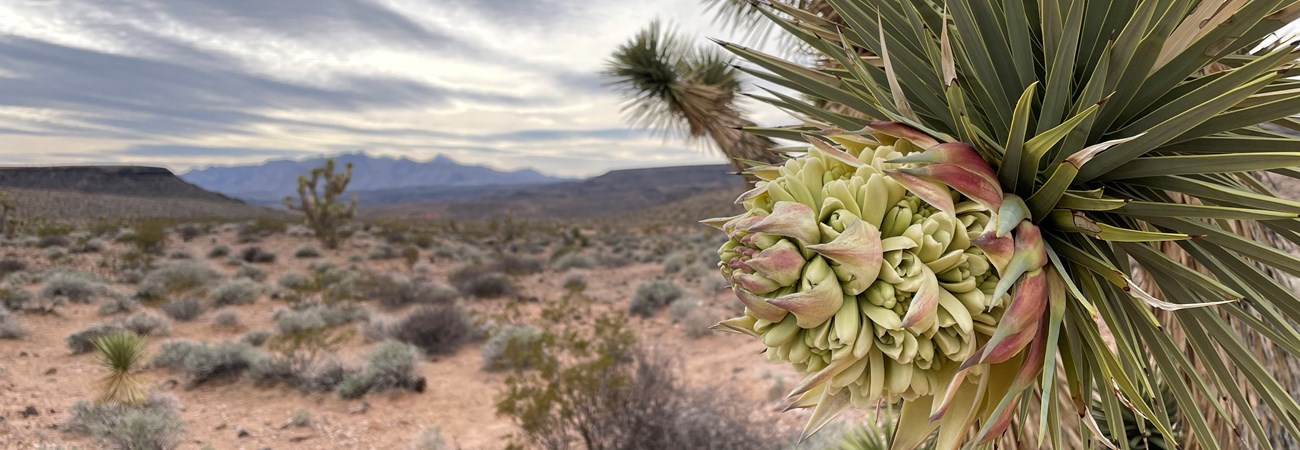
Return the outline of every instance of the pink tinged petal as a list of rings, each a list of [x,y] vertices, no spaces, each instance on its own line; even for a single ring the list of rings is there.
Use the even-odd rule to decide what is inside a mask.
[[[812,244],[820,242],[820,230],[815,213],[811,207],[803,203],[791,202],[778,202],[774,205],[772,213],[756,224],[749,226],[749,231],[773,234],[797,239],[805,243]]]
[[[934,410],[929,418],[931,422],[938,420],[944,416],[956,395],[962,389],[967,374],[967,370],[959,370],[949,384],[941,401]]]
[[[928,165],[918,168],[905,168],[900,170],[908,174],[938,182],[954,189],[979,203],[992,211],[997,211],[1001,207],[1003,199],[1003,193],[998,185],[984,178],[977,174],[955,164],[946,163]]]
[[[946,163],[953,164],[973,173],[991,182],[1000,190],[1000,185],[996,174],[991,167],[970,144],[959,142],[939,144],[922,152],[914,153],[886,162],[893,163]]]
[[[738,286],[734,286],[733,291],[737,297],[746,307],[751,315],[757,318],[768,322],[777,323],[784,319],[788,312],[767,302],[767,299],[757,295]]]
[[[789,241],[784,239],[760,252],[753,258],[748,261],[747,265],[759,274],[784,286],[792,285],[799,280],[806,261],[797,246]]]
[[[744,231],[754,224],[763,220],[766,216],[766,214],[751,214],[747,213],[735,217],[730,221],[723,225],[723,231],[731,235],[735,234],[738,231]]]
[[[856,169],[864,164],[862,161],[848,153],[834,147],[828,144],[819,138],[812,137],[808,137],[807,140],[826,156],[836,161]]]
[[[999,276],[1005,276],[1008,265],[1014,254],[1014,241],[1010,236],[1002,237],[995,236],[994,232],[989,231],[971,240],[971,243],[985,253],[996,270]]]
[[[799,327],[807,329],[815,328],[830,319],[843,304],[843,294],[839,283],[834,273],[823,260],[819,258],[810,264],[803,282],[802,291],[767,300],[771,304],[791,312],[795,315]],[[817,279],[811,280],[807,278],[807,274],[820,275]]]
[[[924,132],[905,124],[897,122],[892,122],[876,121],[867,126],[867,128],[881,134],[899,139],[906,139],[922,149],[926,149],[941,144],[938,140]]]
[[[1006,294],[1021,275],[1042,268],[1048,261],[1046,251],[1039,228],[1023,220],[1017,228],[1015,238],[1015,251],[1008,265],[1007,273],[1003,274],[996,287],[990,302],[990,308],[997,305],[1004,294]]]
[[[911,329],[918,332],[925,328],[936,318],[941,288],[935,275],[927,266],[921,265],[923,279],[920,288],[913,296],[908,309],[902,321],[903,328]]]
[[[976,445],[983,445],[992,442],[1002,435],[1008,428],[1018,408],[1005,407],[1001,412],[991,423],[983,436]],[[1016,394],[1011,400],[1009,404],[1014,404],[1019,401],[1020,394]]]
[[[908,190],[939,210],[955,215],[955,207],[948,188],[938,183],[931,181],[897,170],[890,170],[885,173]]]
[[[997,328],[994,334],[986,344],[986,352],[996,352],[1009,351],[1013,354],[1019,351],[1021,347],[1002,349],[1001,345],[1011,337],[1026,331],[1031,331],[1041,323],[1047,302],[1047,273],[1040,269],[1027,274],[1019,286],[1013,299],[1001,317]]]
[[[1045,323],[1038,327],[1038,333],[1030,344],[1024,363],[1015,378],[1012,385],[1015,390],[1023,391],[1031,386],[1041,373],[1045,362],[1047,343],[1047,333],[1048,329]]]
[[[835,262],[834,270],[845,286],[845,293],[849,295],[858,295],[867,289],[879,276],[883,260],[883,249],[880,230],[862,220],[854,218],[846,226],[843,232],[829,243],[807,246],[807,248]]]
[[[733,280],[743,288],[756,294],[766,294],[783,287],[783,285],[761,275],[744,273],[746,274],[737,274],[733,276]]]
[[[981,353],[979,364],[998,364],[1009,360],[1025,348],[1038,334],[1036,328],[1031,328],[1022,331],[1007,338],[1002,340],[997,347],[988,347],[987,344]]]
[[[996,209],[997,213],[997,221],[996,236],[1000,237],[1004,237],[1023,221],[1030,219],[1030,214],[1029,209],[1025,202],[1020,197],[1013,194],[1006,194],[1001,204],[1000,208]]]

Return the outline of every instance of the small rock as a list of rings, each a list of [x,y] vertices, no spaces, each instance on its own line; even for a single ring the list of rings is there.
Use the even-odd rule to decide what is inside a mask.
[[[57,373],[57,368],[48,368],[44,373],[45,376],[49,376],[53,375]]]
[[[213,429],[218,431],[226,429],[229,426],[225,423],[223,423],[219,425],[215,427]]]
[[[353,407],[349,409],[348,413],[354,415],[358,414],[362,414],[366,412],[370,409],[369,403],[363,400],[360,404]]]
[[[311,435],[302,435],[298,436],[290,437],[289,441],[293,443],[299,443],[309,439],[311,439],[315,436]]]
[[[19,357],[27,357],[28,355],[28,353],[24,351],[23,351],[19,353]]]
[[[40,414],[39,410],[34,406],[30,405],[20,412],[20,415],[24,418],[35,416],[39,416]]]
[[[241,427],[236,427],[237,438],[241,438],[250,437],[251,433]]]

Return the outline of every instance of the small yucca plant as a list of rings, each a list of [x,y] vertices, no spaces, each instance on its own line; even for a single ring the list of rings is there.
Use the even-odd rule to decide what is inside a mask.
[[[789,408],[812,408],[811,434],[848,406],[902,405],[891,446],[912,449],[933,434],[938,448],[996,444],[1014,420],[1039,430],[1038,443],[1063,449],[1065,417],[1079,417],[1081,437],[1123,436],[1126,409],[1166,437],[1188,436],[1209,449],[1238,438],[1266,447],[1275,442],[1256,415],[1268,414],[1294,435],[1300,435],[1300,405],[1233,328],[1229,319],[1264,337],[1288,359],[1300,354],[1300,298],[1270,273],[1300,276],[1300,259],[1236,233],[1246,224],[1300,244],[1300,203],[1278,198],[1257,180],[1262,172],[1300,179],[1300,120],[1300,83],[1290,79],[1297,49],[1273,35],[1300,13],[1300,3],[1281,0],[1019,0],[969,1],[827,0],[835,20],[776,1],[753,9],[809,47],[826,63],[811,68],[737,45],[723,46],[754,65],[741,70],[800,95],[774,92],[765,100],[803,119],[799,126],[747,129],[758,136],[811,142],[812,148],[781,149],[791,160],[747,170],[761,182],[739,199],[747,213],[713,222],[731,238],[721,250],[724,271],[747,310],[719,327],[763,339],[769,359],[791,363],[808,377],[790,393]],[[1167,386],[1181,423],[1158,408],[1159,386]],[[1211,420],[1228,420],[1236,436],[1211,432]],[[1132,280],[1140,270],[1152,282],[1146,291]],[[1166,315],[1180,326],[1177,334],[1159,324]],[[1106,418],[1107,432],[1099,430],[1091,412]]]
[[[108,371],[98,382],[99,391],[98,402],[110,404],[137,405],[145,403],[148,399],[144,386],[137,373],[146,355],[147,338],[134,333],[119,332],[94,339],[93,344],[98,351],[98,363]]]

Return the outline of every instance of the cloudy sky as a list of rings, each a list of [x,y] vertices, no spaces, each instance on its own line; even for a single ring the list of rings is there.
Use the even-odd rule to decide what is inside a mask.
[[[714,25],[699,0],[8,0],[0,3],[0,164],[124,163],[162,165],[181,171],[198,166],[248,163],[356,151],[424,159],[443,153],[458,160],[504,168],[535,167],[547,173],[570,176],[598,174],[608,169],[722,162],[708,150],[628,128],[619,114],[619,98],[597,77],[607,54],[655,17],[671,20],[692,35],[730,38],[736,34]],[[787,120],[777,111],[752,105],[758,123],[781,123]]]

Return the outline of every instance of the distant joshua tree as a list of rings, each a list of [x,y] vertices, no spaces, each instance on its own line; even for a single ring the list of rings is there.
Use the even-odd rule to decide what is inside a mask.
[[[324,166],[313,169],[308,176],[299,176],[298,181],[299,202],[295,204],[293,197],[287,195],[284,200],[286,207],[292,210],[301,211],[304,215],[306,224],[313,229],[318,240],[328,249],[336,249],[341,238],[341,230],[344,224],[355,217],[357,199],[354,193],[350,202],[345,204],[341,197],[352,177],[353,167],[351,163],[347,164],[343,173],[336,173],[336,162],[332,158],[326,160]]]

